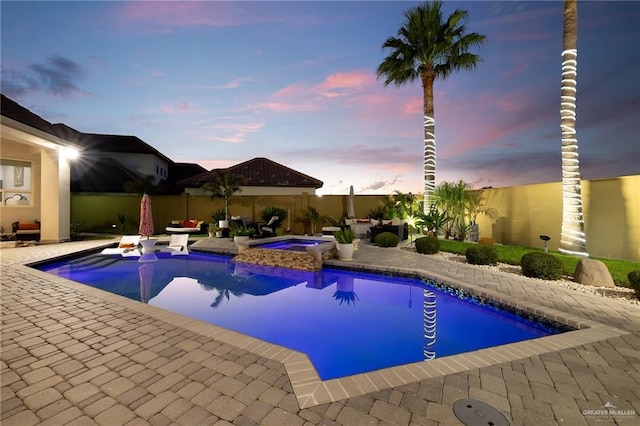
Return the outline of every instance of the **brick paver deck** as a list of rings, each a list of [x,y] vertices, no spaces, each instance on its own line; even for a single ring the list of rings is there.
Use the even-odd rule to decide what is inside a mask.
[[[88,241],[0,250],[1,266],[1,425],[160,424],[312,425],[452,425],[461,424],[453,414],[452,403],[461,398],[479,399],[499,409],[512,425],[567,425],[640,424],[640,306],[561,288],[541,282],[394,249],[361,246],[350,265],[383,270],[420,271],[444,282],[580,326],[580,330],[501,348],[452,357],[321,383],[304,355],[131,300],[90,288],[27,267],[23,264],[95,247],[105,242]],[[196,244],[202,249],[232,251],[234,246],[224,240],[206,239]],[[612,415],[598,415],[604,405],[611,406]]]

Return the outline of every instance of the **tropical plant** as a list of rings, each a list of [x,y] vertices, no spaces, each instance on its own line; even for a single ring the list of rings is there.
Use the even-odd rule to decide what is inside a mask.
[[[250,227],[246,227],[242,225],[240,225],[233,228],[232,235],[235,236],[247,236],[252,237],[255,233],[255,229]]]
[[[217,209],[219,210],[212,211],[211,214],[211,218],[213,222],[217,224],[221,220],[225,220],[226,214],[224,209]]]
[[[384,205],[378,206],[369,210],[369,211],[366,215],[367,218],[382,221],[382,219],[388,218],[390,217],[385,217],[388,213],[390,209],[388,204]]]
[[[317,209],[309,205],[307,209],[303,215],[304,220],[308,222],[310,225],[311,230],[311,234],[315,234],[315,230],[317,223],[318,225],[328,219],[325,215],[321,215],[317,210]]]
[[[561,137],[563,205],[560,252],[580,256],[588,256],[586,245],[586,236],[584,230],[584,225],[578,155],[578,141],[575,127],[576,122],[577,46],[577,0],[564,0],[563,15],[563,40],[560,118],[561,116]]]
[[[457,240],[460,241],[465,241],[467,237],[467,236],[472,230],[472,225],[468,223],[465,223],[464,220],[458,220],[455,224],[453,229],[453,233],[455,234]]]
[[[273,225],[274,230],[280,226],[287,216],[287,211],[284,209],[278,207],[274,207],[270,206],[265,208],[262,213],[262,220],[268,223],[272,217],[277,216],[278,218]]]
[[[219,198],[224,198],[224,209],[225,215],[224,220],[229,220],[229,198],[235,193],[241,191],[240,187],[243,183],[243,178],[233,175],[228,172],[216,170],[214,173],[214,178],[212,182],[205,183],[202,187],[204,191],[209,192],[212,199]]]
[[[219,222],[212,222],[207,225],[207,231],[210,233],[215,233],[221,230],[217,224]]]
[[[424,213],[428,213],[431,203],[431,196],[435,188],[436,160],[435,125],[433,86],[436,78],[447,79],[454,71],[475,69],[481,60],[480,56],[469,51],[473,48],[481,46],[487,37],[474,32],[468,34],[466,24],[468,12],[459,8],[444,20],[442,9],[443,3],[439,1],[425,3],[411,8],[404,13],[404,21],[397,33],[397,37],[390,37],[383,43],[382,48],[390,50],[390,54],[384,58],[376,71],[378,78],[383,77],[385,86],[392,84],[399,86],[419,80],[423,89],[424,132]]]
[[[432,195],[434,205],[440,209],[448,212],[452,220],[447,222],[444,227],[445,235],[445,239],[454,235],[454,229],[459,222],[464,220],[464,218],[471,188],[470,185],[461,180],[456,183],[447,182],[443,182],[436,187]]]
[[[334,238],[335,236],[337,242],[341,244],[346,244],[353,243],[356,238],[356,233],[349,227],[345,227],[338,231],[334,232]]]
[[[400,219],[405,220],[409,216],[420,209],[420,201],[418,197],[411,193],[403,193],[397,190],[393,194],[388,197],[388,202],[396,214]]]
[[[418,226],[424,229],[426,228],[427,234],[436,238],[439,231],[444,231],[444,227],[453,219],[448,214],[446,210],[442,211],[439,211],[436,206],[431,206],[429,212],[425,214],[422,210],[415,213],[417,218],[416,222]]]
[[[473,222],[477,222],[478,215],[482,214],[488,217],[494,222],[498,217],[498,211],[494,208],[487,207],[486,201],[482,190],[468,190],[466,200],[466,211],[470,218]]]

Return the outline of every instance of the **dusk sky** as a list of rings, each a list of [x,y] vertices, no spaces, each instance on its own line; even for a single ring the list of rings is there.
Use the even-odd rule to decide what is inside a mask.
[[[399,89],[376,79],[375,70],[387,53],[380,48],[387,37],[395,35],[403,20],[403,12],[417,2],[221,2],[91,1],[63,2],[1,1],[1,92],[50,122],[66,124],[85,133],[135,135],[175,161],[199,163],[207,169],[230,166],[255,157],[266,157],[325,182],[321,194],[346,194],[351,184],[359,194],[389,194],[395,190],[418,193],[423,191],[423,128],[422,89],[419,82]],[[458,7],[469,11],[468,30],[487,35],[487,43],[476,51],[484,58],[476,71],[463,71],[435,84],[437,182],[464,180],[477,188],[560,181],[560,88],[563,1],[445,2],[446,16]],[[579,1],[577,123],[581,173],[586,180],[640,173],[640,2]]]

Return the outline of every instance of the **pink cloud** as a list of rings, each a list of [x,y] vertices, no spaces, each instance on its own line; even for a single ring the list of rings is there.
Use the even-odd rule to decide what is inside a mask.
[[[190,104],[186,102],[183,102],[177,105],[172,105],[164,104],[161,108],[163,112],[174,115],[183,114],[190,112],[191,106],[190,108]]]
[[[229,123],[207,126],[206,129],[214,130],[216,134],[211,136],[206,137],[206,140],[217,142],[232,143],[243,143],[249,134],[259,131],[264,125],[264,123],[258,123],[254,122],[252,123]]]
[[[201,26],[217,27],[244,26],[262,22],[281,22],[284,18],[264,16],[254,10],[247,10],[251,7],[241,3],[196,1],[135,1],[133,2],[124,2],[120,11],[120,19],[124,20],[150,23],[158,29],[166,30],[176,27]]]
[[[422,97],[413,97],[405,102],[402,111],[404,114],[413,115],[419,114],[424,115],[424,105],[423,107],[424,102]]]

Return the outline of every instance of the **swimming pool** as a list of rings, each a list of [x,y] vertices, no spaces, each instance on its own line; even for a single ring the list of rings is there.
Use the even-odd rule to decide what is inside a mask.
[[[421,280],[326,268],[318,273],[235,263],[227,256],[192,253],[188,256],[172,257],[159,254],[159,262],[139,264],[135,259],[93,255],[61,262],[42,264],[39,269],[76,281],[299,351],[307,354],[321,378],[325,380],[479,349],[558,333],[558,330],[479,303],[460,299],[454,291],[443,291]]]

